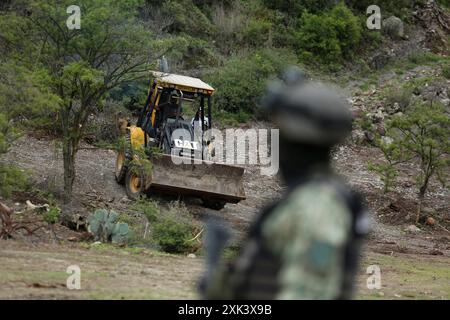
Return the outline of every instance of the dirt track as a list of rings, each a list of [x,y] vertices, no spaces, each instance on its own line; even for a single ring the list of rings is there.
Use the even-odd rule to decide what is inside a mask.
[[[74,186],[74,201],[65,211],[87,215],[93,209],[92,204],[94,203],[100,206],[106,206],[120,210],[129,203],[124,188],[115,182],[114,173],[116,155],[113,150],[97,149],[85,144],[77,154],[76,165],[77,176]],[[55,142],[48,139],[39,140],[33,137],[27,136],[16,141],[10,151],[2,160],[14,163],[22,169],[27,170],[32,174],[37,188],[51,190],[58,195],[62,195],[63,181],[62,160],[55,146]],[[272,200],[280,196],[282,190],[277,177],[260,176],[258,167],[247,167],[244,179],[244,183],[247,199],[237,204],[228,204],[220,212],[204,208],[197,199],[184,199],[186,204],[193,213],[199,216],[212,215],[217,215],[223,218],[240,232],[244,230],[258,210]]]

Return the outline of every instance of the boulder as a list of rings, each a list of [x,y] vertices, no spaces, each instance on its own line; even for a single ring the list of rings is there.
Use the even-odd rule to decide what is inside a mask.
[[[382,28],[383,32],[387,35],[393,39],[401,39],[405,38],[403,21],[399,18],[395,16],[391,16],[383,21]]]
[[[407,233],[416,234],[420,232],[421,231],[417,226],[413,225],[409,225],[409,226],[405,228],[405,230]]]
[[[375,70],[379,70],[386,66],[388,63],[395,59],[395,54],[391,51],[387,49],[386,49],[382,51],[373,56],[370,60],[369,65],[370,68]]]

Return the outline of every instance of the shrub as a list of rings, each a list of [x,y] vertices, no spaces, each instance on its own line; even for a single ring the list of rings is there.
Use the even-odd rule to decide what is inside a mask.
[[[377,5],[381,8],[383,17],[387,17],[390,15],[394,15],[404,19],[409,17],[413,11],[415,5],[426,2],[423,0],[417,0],[413,1],[409,0],[399,0],[395,1],[389,0],[346,0],[345,3],[356,12],[360,13],[365,14],[367,7],[371,5]]]
[[[402,161],[399,161],[402,150],[398,145],[392,143],[391,139],[382,138],[378,137],[375,141],[376,146],[381,150],[384,155],[385,161],[381,163],[375,163],[369,160],[368,167],[369,170],[378,174],[380,178],[384,185],[383,192],[386,193],[388,192],[395,186],[398,175],[398,170],[394,166]]]
[[[60,209],[52,206],[53,207],[50,207],[49,211],[44,214],[43,217],[44,221],[48,223],[49,224],[53,224],[57,223],[60,217]]]
[[[149,224],[141,230],[139,238],[137,236],[137,232],[134,233],[134,243],[143,244],[162,251],[170,253],[183,253],[196,251],[199,247],[200,236],[193,240],[193,239],[198,232],[198,228],[192,216],[185,206],[179,202],[171,202],[168,207],[164,207],[160,206],[154,201],[146,199],[141,199],[133,203],[132,210],[145,216]],[[143,238],[142,235],[147,233],[148,229],[150,238]],[[128,221],[123,221],[129,223]]]
[[[442,59],[440,56],[430,52],[414,52],[408,56],[408,61],[416,65],[421,65],[431,63],[437,63],[441,61]]]
[[[190,0],[177,0],[179,1],[169,0],[164,3],[163,8],[163,13],[172,18],[173,22],[168,26],[168,32],[191,34],[200,37],[205,37],[213,34],[214,30],[214,27],[202,11]]]
[[[288,50],[274,49],[266,49],[242,56],[236,56],[227,61],[224,66],[213,71],[206,75],[205,79],[217,89],[213,97],[215,109],[235,113],[241,112],[254,114],[260,98],[264,91],[268,80],[275,77],[280,74],[285,67],[296,62],[296,58],[294,54]]]
[[[22,191],[26,190],[29,185],[28,180],[25,174],[19,169],[11,166],[7,166],[0,163],[0,196],[7,198],[11,197],[13,191]]]
[[[449,9],[450,9],[450,0],[438,0],[437,2],[444,7],[445,7]]]
[[[160,214],[159,212],[159,208],[156,202],[147,200],[145,199],[141,199],[139,200],[133,204],[132,209],[144,215],[147,219],[149,223],[153,223],[156,222]]]
[[[404,85],[399,91],[399,88],[394,86],[387,88],[384,93],[386,101],[387,106],[392,106],[396,103],[398,104],[401,110],[402,111],[403,111],[409,106],[413,92],[412,86],[408,86]]]
[[[247,123],[251,118],[251,114],[248,113],[243,111],[239,111],[234,113],[232,112],[228,112],[223,110],[219,110],[219,111],[214,112],[212,116],[214,122],[219,124],[219,126],[230,127],[235,127],[239,126],[239,124],[243,123]]]
[[[256,47],[259,47],[265,44],[271,31],[272,25],[271,23],[265,20],[257,19],[251,19],[246,27],[243,31],[243,42],[248,45]]]
[[[301,17],[300,28],[297,34],[297,49],[300,56],[308,62],[318,61],[327,65],[334,66],[343,61],[344,58],[350,58],[354,50],[360,42],[361,38],[362,27],[358,18],[341,2],[331,10],[320,14],[314,14],[306,13]]]
[[[164,217],[158,222],[154,225],[153,230],[153,236],[163,251],[171,253],[181,253],[185,251],[189,248],[188,241],[192,234],[192,232],[189,226],[181,222],[174,217]]]
[[[170,204],[168,211],[162,212],[156,223],[153,225],[152,234],[153,239],[158,246],[164,251],[170,253],[181,253],[191,251],[195,247],[191,240],[194,236],[195,227],[192,218],[186,208],[178,202]]]
[[[397,176],[398,176],[398,172],[395,167],[389,164],[390,163],[377,164],[370,162],[369,161],[368,168],[369,170],[374,172],[378,174],[380,178],[384,185],[383,191],[384,193],[388,193],[392,188],[395,185]]]
[[[301,1],[295,0],[264,0],[265,5],[266,5],[270,8],[278,10],[286,13],[290,15],[297,16],[306,11],[314,13],[323,11],[335,4],[335,0],[305,0]]]
[[[8,164],[0,163],[0,196],[7,198],[9,198],[14,190],[22,190],[26,188],[27,184],[27,180],[25,174],[20,170]],[[0,113],[0,155],[6,153],[11,142],[16,136],[15,131],[11,124],[7,119],[7,118],[4,114]]]
[[[446,79],[450,79],[450,64],[449,64],[445,66],[444,66],[442,70],[442,74]]]

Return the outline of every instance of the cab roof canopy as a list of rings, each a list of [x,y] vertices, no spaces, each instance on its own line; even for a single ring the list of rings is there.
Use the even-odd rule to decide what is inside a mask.
[[[174,74],[153,71],[152,73],[159,86],[167,88],[172,88],[177,89],[183,91],[187,91],[197,93],[201,93],[209,95],[213,93],[215,89],[200,79],[192,77]]]

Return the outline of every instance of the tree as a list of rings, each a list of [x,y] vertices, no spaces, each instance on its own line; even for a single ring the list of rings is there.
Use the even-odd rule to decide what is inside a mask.
[[[41,118],[43,109],[51,109],[51,106],[56,106],[59,100],[46,88],[45,81],[45,74],[39,71],[34,71],[19,65],[16,65],[0,61],[0,155],[7,152],[12,142],[19,137],[21,131],[21,127],[35,123],[36,120]],[[10,197],[13,190],[21,190],[26,184],[26,177],[22,172],[9,163],[0,163],[0,195],[4,197]]]
[[[444,107],[438,103],[431,103],[431,105],[423,103],[418,103],[412,107],[410,111],[403,115],[394,117],[388,124],[388,130],[387,135],[391,138],[392,150],[396,150],[395,155],[396,161],[401,162],[409,161],[411,159],[417,159],[419,164],[420,173],[417,179],[419,203],[416,224],[420,217],[421,206],[429,185],[430,179],[435,175],[444,186],[447,178],[450,161],[449,155],[450,151],[450,119]]]
[[[110,90],[125,82],[148,76],[147,72],[151,67],[151,62],[155,60],[154,52],[166,50],[164,42],[153,40],[151,33],[143,22],[138,19],[138,10],[145,1],[137,0],[116,1],[112,0],[78,0],[77,4],[81,10],[81,28],[70,30],[65,23],[70,15],[65,11],[74,2],[70,0],[54,1],[52,5],[43,0],[18,0],[14,5],[14,10],[0,17],[0,37],[14,48],[16,61],[41,68],[48,74],[50,91],[59,97],[58,113],[58,121],[62,134],[62,145],[64,168],[64,192],[66,202],[71,200],[72,188],[76,174],[75,169],[75,158],[82,138],[84,134],[88,117],[100,107]]]
[[[385,139],[379,138],[376,140],[376,144],[380,149],[383,153],[385,159],[385,163],[377,163],[369,162],[368,169],[375,172],[380,175],[382,181],[384,185],[383,193],[388,193],[395,184],[398,173],[397,169],[394,167],[398,164],[404,162],[404,159],[402,159],[401,154],[400,145],[392,143],[392,138]]]

